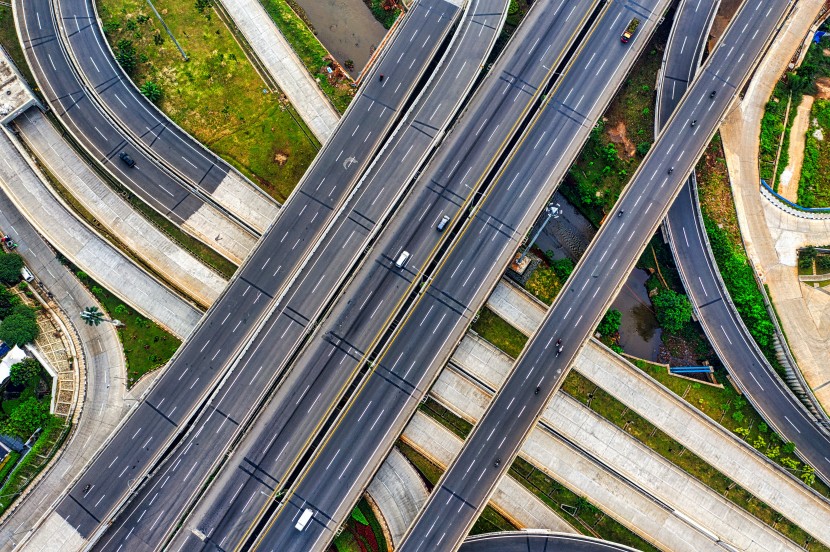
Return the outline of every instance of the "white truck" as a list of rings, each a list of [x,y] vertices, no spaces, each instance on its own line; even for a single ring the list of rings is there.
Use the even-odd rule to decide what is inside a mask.
[[[295,529],[299,531],[303,531],[306,527],[309,522],[312,518],[314,514],[313,510],[309,508],[306,508],[295,525]]]

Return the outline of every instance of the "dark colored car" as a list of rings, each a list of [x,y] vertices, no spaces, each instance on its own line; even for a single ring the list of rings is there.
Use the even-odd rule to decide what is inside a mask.
[[[135,166],[135,162],[126,152],[122,151],[121,153],[120,151],[119,158],[129,167],[133,167]]]

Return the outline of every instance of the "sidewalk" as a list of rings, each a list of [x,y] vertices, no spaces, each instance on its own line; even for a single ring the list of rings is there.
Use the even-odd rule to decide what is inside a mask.
[[[0,156],[4,161],[0,166],[0,187],[42,236],[95,280],[122,298],[143,315],[155,321],[180,338],[187,337],[202,315],[200,311],[169,290],[142,270],[63,207],[47,189],[42,181],[16,149],[7,133],[0,133]],[[19,240],[12,230],[12,238]]]
[[[322,145],[333,134],[340,117],[269,16],[258,0],[221,0],[222,4],[261,62]]]
[[[766,283],[791,349],[805,378],[819,401],[830,411],[830,349],[830,296],[798,281],[796,262],[796,248],[806,244],[821,245],[830,243],[830,222],[793,217],[773,205],[759,194],[758,156],[760,125],[765,105],[777,81],[806,34],[823,3],[823,0],[802,0],[796,5],[793,15],[759,67],[742,101],[727,117],[720,129],[740,227],[748,254],[761,278]]]
[[[136,396],[126,390],[126,368],[121,345],[114,327],[108,323],[96,327],[81,324],[78,314],[85,307],[97,304],[96,300],[56,258],[53,252],[11,202],[4,192],[0,189],[0,230],[13,235],[19,246],[18,250],[33,273],[54,296],[54,300],[67,316],[71,317],[75,329],[79,334],[86,366],[86,382],[81,381],[80,412],[75,429],[60,455],[38,484],[30,488],[28,497],[17,505],[14,510],[0,527],[0,551],[12,550],[71,482],[136,400]]]
[[[101,225],[168,282],[205,308],[209,307],[219,295],[227,283],[224,279],[199,261],[139,214],[88,167],[37,108],[26,112],[15,121],[21,136],[40,162],[44,164],[48,170]]]

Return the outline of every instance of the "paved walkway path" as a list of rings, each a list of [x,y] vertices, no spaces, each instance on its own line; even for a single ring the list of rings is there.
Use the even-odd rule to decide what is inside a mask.
[[[796,4],[795,10],[782,35],[772,46],[752,80],[742,101],[727,117],[721,128],[721,133],[740,226],[748,254],[762,279],[767,285],[791,349],[806,380],[825,409],[830,409],[830,302],[830,296],[798,281],[796,263],[796,248],[806,244],[822,245],[830,243],[830,221],[796,218],[782,211],[759,194],[758,154],[760,125],[764,107],[777,81],[806,34],[823,3],[823,0],[802,0]]]
[[[595,383],[676,441],[821,541],[830,547],[830,502],[731,433],[622,358],[592,339],[580,352],[574,363],[575,370]],[[452,362],[475,380],[483,383],[490,389],[499,389],[513,364],[513,359],[476,335],[468,333],[453,355]],[[502,293],[490,297],[490,303],[502,312],[523,309],[522,317],[507,322],[542,319],[546,307],[537,303],[527,292],[504,280],[498,285],[503,287]],[[451,402],[458,390],[442,391]],[[440,377],[435,387],[439,389]]]
[[[178,337],[185,338],[201,317],[202,312],[179,297],[138,267],[128,258],[80,221],[51,194],[44,183],[14,146],[8,132],[0,132],[0,186],[15,206],[49,242],[95,280],[122,298],[143,315],[157,322]]]
[[[221,0],[222,4],[264,66],[319,141],[324,144],[334,131],[339,121],[339,115],[276,26],[258,0]]]
[[[426,502],[429,494],[420,475],[397,448],[393,448],[389,455],[381,466],[367,489],[368,494],[379,508],[391,538],[391,549],[397,548],[409,526]]]
[[[23,139],[36,156],[84,208],[90,214],[136,256],[140,258],[170,284],[205,308],[210,306],[227,284],[226,280],[195,258],[137,212],[90,169],[38,109],[30,109],[16,120],[16,125]]]
[[[136,400],[136,395],[126,390],[126,368],[121,345],[114,327],[107,323],[96,327],[80,323],[79,313],[85,307],[97,304],[96,300],[87,290],[57,259],[53,251],[20,213],[4,192],[0,189],[0,229],[13,236],[19,245],[18,250],[33,273],[53,295],[55,302],[71,320],[80,337],[87,372],[81,375],[81,409],[76,427],[61,455],[37,485],[29,489],[29,496],[18,504],[0,527],[0,550],[11,550],[25,535],[77,475]]]

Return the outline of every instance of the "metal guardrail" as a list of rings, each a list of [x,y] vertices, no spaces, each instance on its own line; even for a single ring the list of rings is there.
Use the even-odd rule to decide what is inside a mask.
[[[814,208],[804,207],[787,199],[779,194],[762,178],[760,181],[761,190],[767,192],[779,201],[794,209],[808,213],[826,214],[830,217],[830,208]]]

